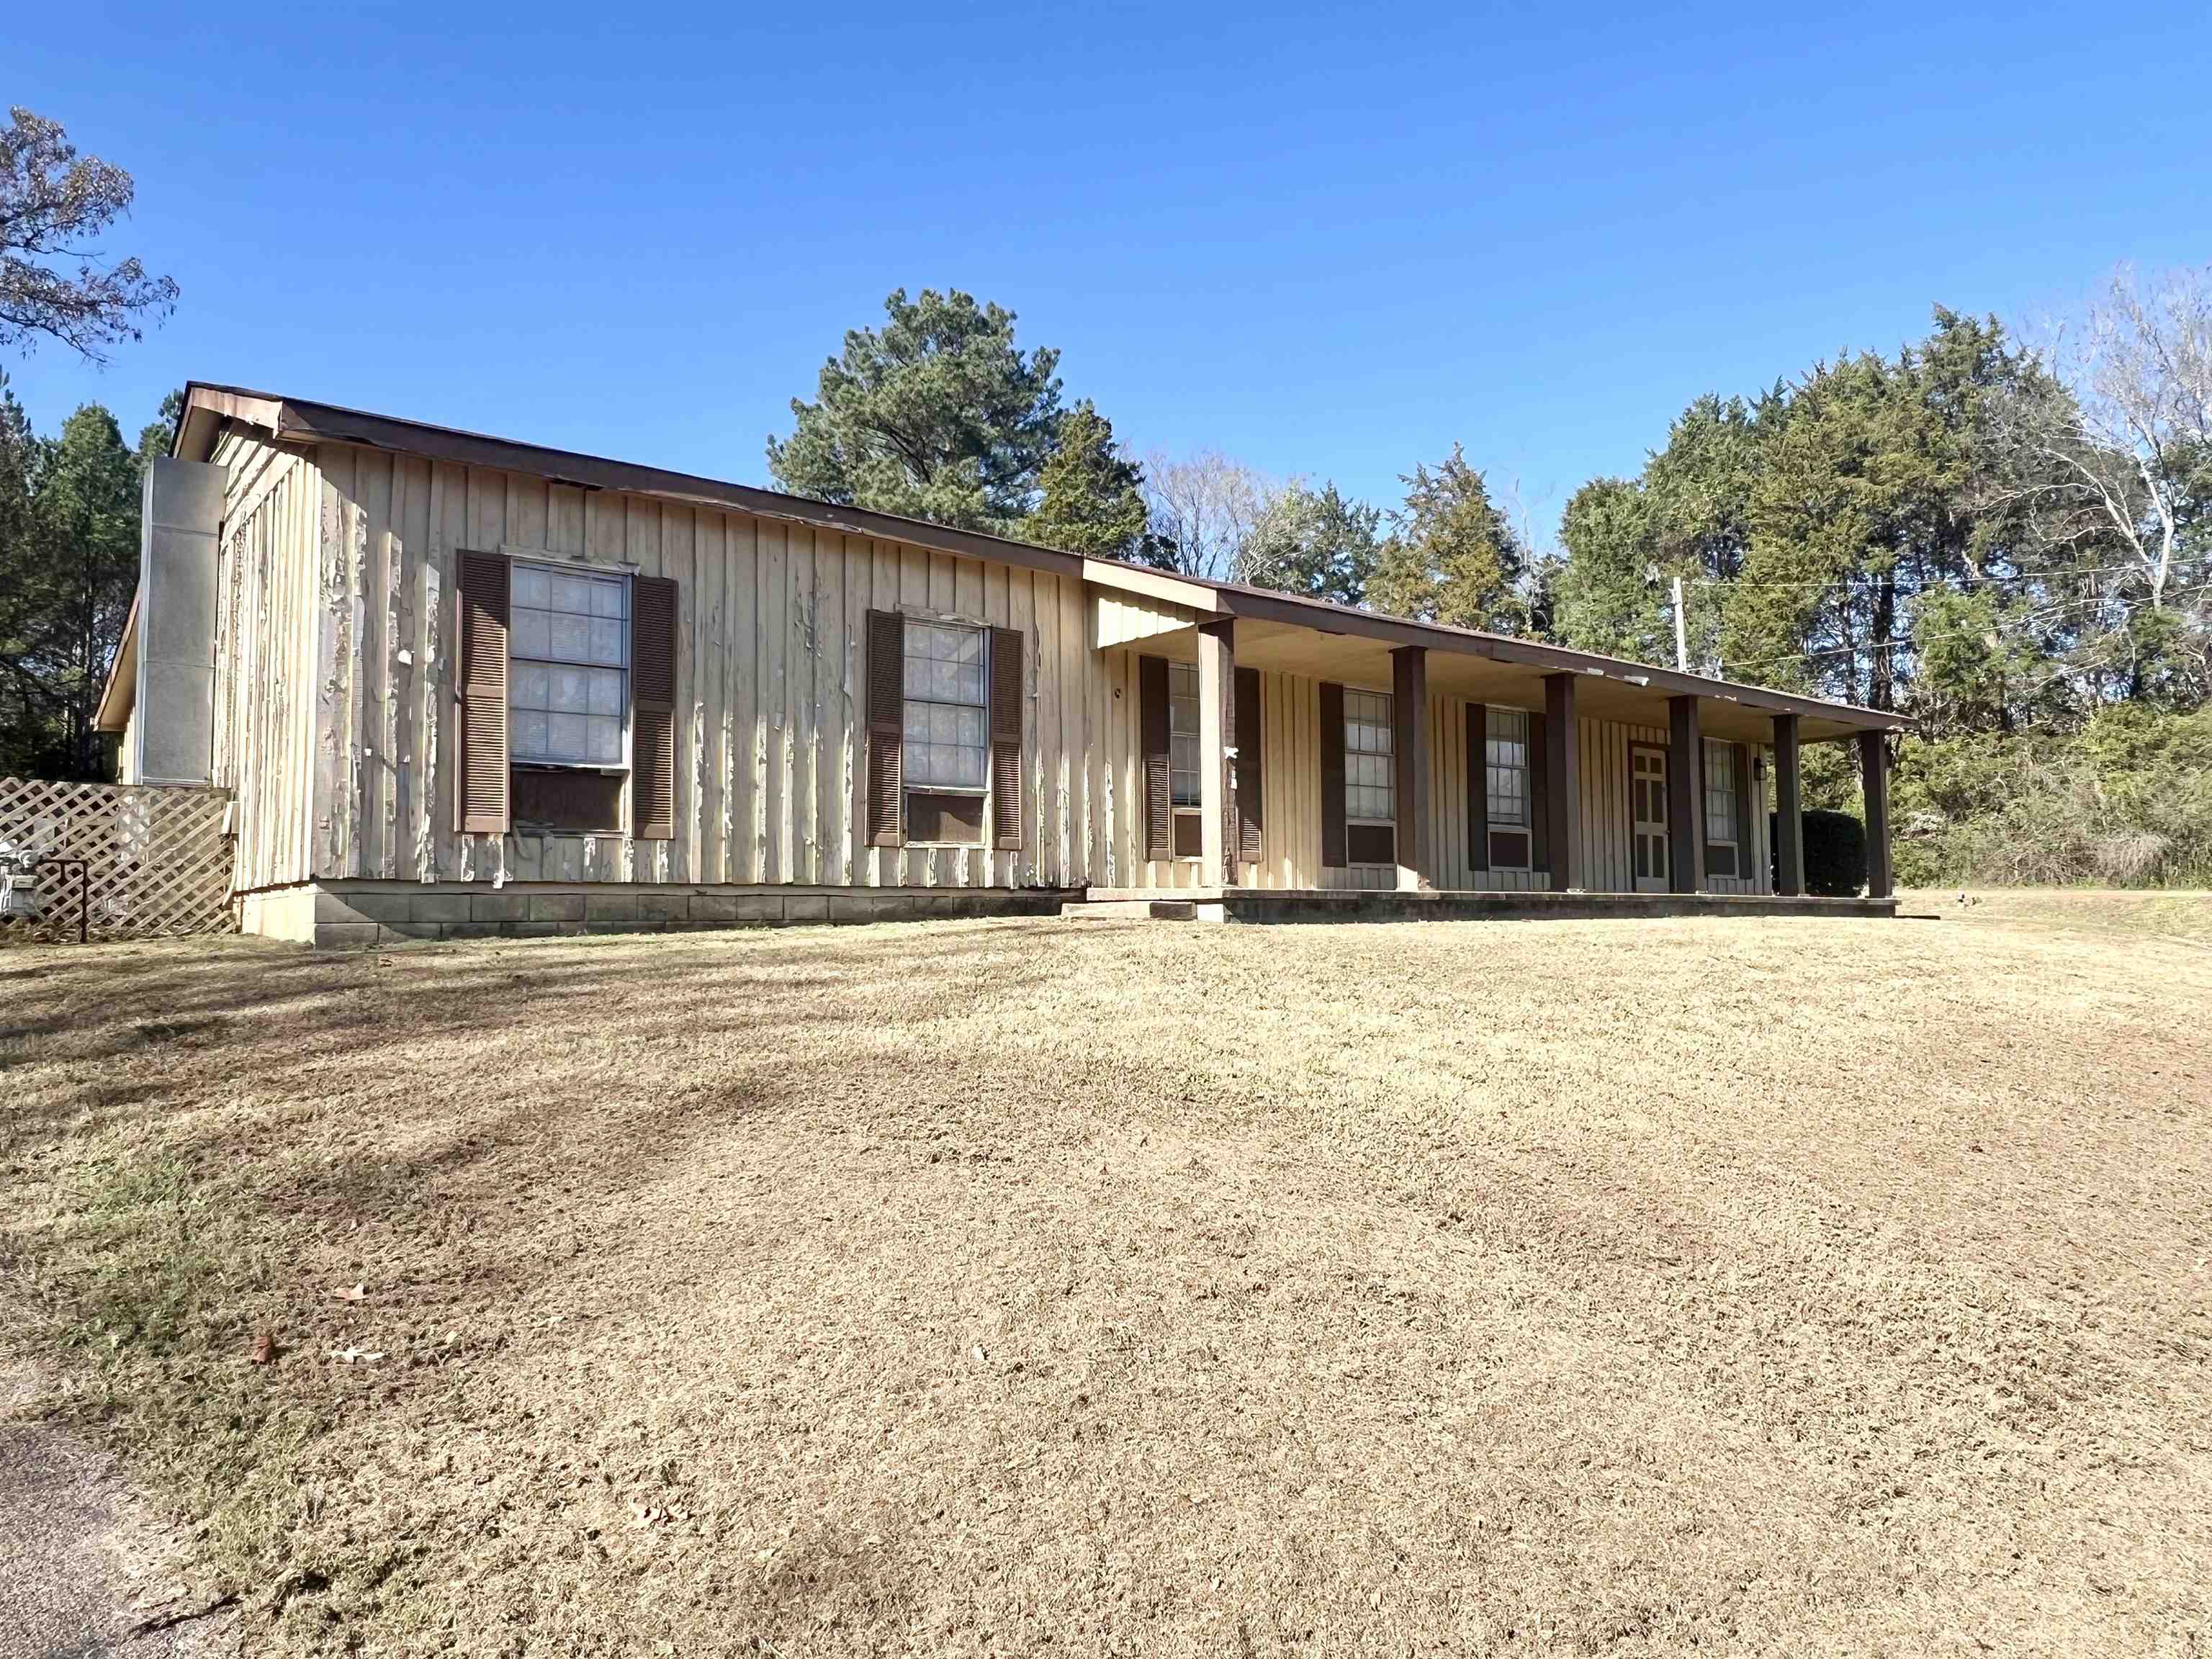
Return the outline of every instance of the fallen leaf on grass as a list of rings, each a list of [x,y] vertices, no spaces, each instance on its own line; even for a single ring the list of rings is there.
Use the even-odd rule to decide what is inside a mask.
[[[333,1299],[357,1303],[365,1300],[366,1295],[365,1284],[358,1283],[349,1287],[343,1287],[332,1290],[329,1293]]]
[[[276,1356],[277,1350],[273,1333],[265,1330],[257,1334],[252,1341],[250,1357],[252,1363],[258,1365],[265,1365],[272,1363]]]

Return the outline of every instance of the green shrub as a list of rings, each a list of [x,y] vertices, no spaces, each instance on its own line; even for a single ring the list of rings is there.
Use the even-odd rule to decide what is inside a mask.
[[[1856,896],[1865,886],[1867,866],[1865,836],[1860,819],[1846,812],[1814,809],[1802,813],[1807,893],[1821,896]],[[1778,832],[1770,813],[1769,848],[1778,845]]]
[[[2076,732],[2003,737],[1976,734],[1906,742],[1894,781],[1896,868],[1900,884],[1919,885],[2100,883],[2124,886],[2201,886],[2212,876],[2212,710],[2180,715],[2124,704],[2101,711]]]

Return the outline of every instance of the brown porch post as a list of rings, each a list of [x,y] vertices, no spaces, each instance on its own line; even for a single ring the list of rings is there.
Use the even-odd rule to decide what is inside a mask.
[[[1579,743],[1576,713],[1577,674],[1562,672],[1546,676],[1546,799],[1539,808],[1546,813],[1547,849],[1552,890],[1555,891],[1579,890],[1585,885],[1578,770]]]
[[[1397,885],[1401,890],[1425,890],[1434,887],[1434,839],[1429,828],[1431,763],[1426,688],[1425,647],[1410,646],[1393,649],[1393,674],[1395,772]]]
[[[1670,698],[1671,738],[1668,772],[1670,890],[1680,894],[1705,891],[1708,884],[1705,863],[1701,727],[1698,698],[1692,694]]]
[[[1232,700],[1234,694],[1233,619],[1225,618],[1200,625],[1197,638],[1200,697],[1201,859],[1200,885],[1217,888],[1233,884],[1236,872],[1234,851],[1227,837],[1228,775],[1227,733],[1233,720]]]
[[[1773,717],[1773,740],[1776,788],[1775,875],[1777,892],[1788,896],[1802,896],[1805,890],[1802,805],[1802,774],[1798,715],[1783,713]]]
[[[1890,897],[1893,893],[1887,780],[1887,761],[1885,735],[1881,731],[1867,731],[1858,733],[1865,811],[1865,830],[1869,896],[1877,898]]]

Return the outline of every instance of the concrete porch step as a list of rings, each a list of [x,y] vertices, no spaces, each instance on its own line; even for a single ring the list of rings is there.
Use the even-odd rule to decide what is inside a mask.
[[[1115,899],[1063,902],[1060,913],[1062,917],[1081,920],[1152,920],[1189,921],[1195,918],[1196,904],[1188,899]]]

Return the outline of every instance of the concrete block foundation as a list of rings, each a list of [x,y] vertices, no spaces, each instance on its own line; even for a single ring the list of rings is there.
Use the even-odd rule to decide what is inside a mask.
[[[1059,890],[830,890],[510,882],[503,885],[343,880],[245,894],[240,902],[241,932],[331,950],[367,949],[409,942],[501,938],[520,939],[831,923],[843,925],[961,916],[1054,915],[1073,894]]]

